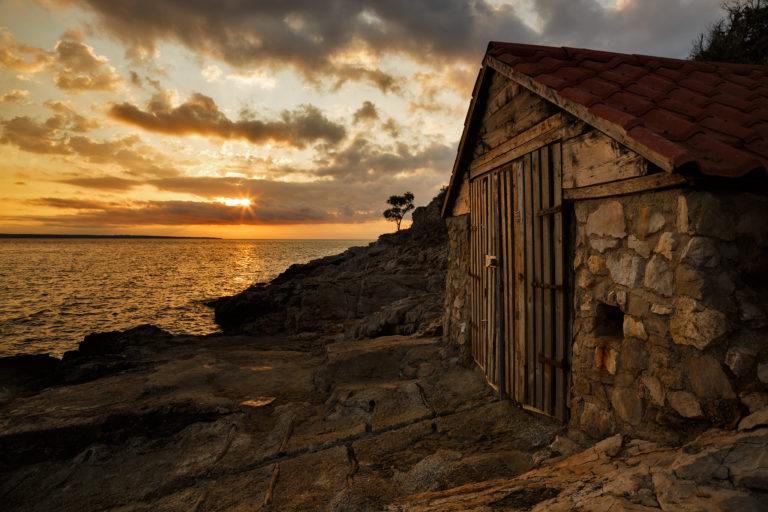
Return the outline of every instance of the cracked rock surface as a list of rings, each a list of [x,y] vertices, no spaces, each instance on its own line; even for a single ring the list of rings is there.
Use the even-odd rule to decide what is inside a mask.
[[[560,426],[551,420],[495,400],[480,373],[457,365],[456,356],[431,337],[391,336],[353,342],[319,338],[226,336],[170,337],[165,333],[145,329],[105,337],[106,344],[116,336],[124,342],[102,354],[72,354],[68,358],[92,368],[99,358],[123,358],[127,363],[88,380],[71,383],[65,376],[49,387],[15,388],[2,394],[0,405],[0,500],[7,511],[113,511],[379,510],[417,492],[432,492],[526,472],[542,457]],[[78,372],[69,362],[68,373]]]

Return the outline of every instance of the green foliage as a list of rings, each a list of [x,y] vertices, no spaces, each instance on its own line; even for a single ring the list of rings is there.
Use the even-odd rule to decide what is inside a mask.
[[[689,56],[690,60],[703,61],[713,61],[764,65],[768,65],[768,0],[736,0],[724,2],[722,6],[726,12],[726,16],[708,27],[706,33],[701,33],[693,43]]]
[[[402,220],[405,214],[414,208],[413,199],[414,201],[414,195],[410,192],[406,192],[402,195],[392,195],[386,202],[393,207],[383,211],[383,216],[390,221],[396,222],[397,227],[397,231],[399,231]]]

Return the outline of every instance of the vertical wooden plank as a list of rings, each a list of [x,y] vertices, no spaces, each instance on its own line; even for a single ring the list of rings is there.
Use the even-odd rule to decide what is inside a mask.
[[[505,201],[504,205],[505,221],[504,265],[505,273],[504,283],[505,311],[505,355],[507,396],[514,399],[514,383],[515,379],[514,356],[514,333],[515,329],[514,314],[515,292],[514,281],[514,232],[513,175],[516,164],[512,164],[504,173],[504,193]]]
[[[532,176],[533,216],[534,271],[533,280],[538,283],[542,282],[542,233],[541,218],[535,214],[541,209],[541,167],[540,150],[533,152]],[[540,410],[544,410],[543,381],[542,365],[538,362],[539,355],[543,353],[543,307],[543,290],[539,287],[534,287],[534,309],[535,325],[534,329],[535,343],[534,365],[536,377],[535,407]]]
[[[476,359],[475,340],[475,323],[477,319],[475,306],[476,302],[476,290],[475,285],[476,281],[475,277],[476,267],[475,263],[476,243],[475,237],[476,229],[477,207],[475,199],[476,181],[471,181],[470,184],[470,245],[469,249],[470,253],[470,330],[469,334],[470,338],[470,346],[473,359]]]
[[[542,288],[542,303],[541,307],[543,320],[542,345],[542,354],[549,359],[553,358],[553,289]],[[542,252],[542,267],[541,282],[549,284],[553,283],[553,259],[551,221],[551,214],[540,216],[542,236],[541,242]],[[549,153],[549,147],[545,147],[540,150],[541,202],[541,209],[547,209],[551,207],[551,173]],[[540,364],[539,368],[542,374],[543,394],[543,411],[554,416],[553,397],[553,388],[554,368],[547,364]]]
[[[563,235],[564,229],[563,214],[562,210],[553,216],[554,275],[554,282],[561,287],[555,291],[555,347],[554,358],[564,363],[568,363],[570,342],[566,335],[567,319],[565,301],[565,260]],[[564,423],[568,418],[568,377],[567,369],[570,365],[566,364],[555,371],[555,415]],[[553,205],[562,205],[562,172],[561,143],[553,143],[551,151],[553,175]]]
[[[526,347],[525,343],[526,335],[526,299],[525,270],[525,237],[523,217],[525,206],[525,184],[524,171],[526,164],[526,158],[521,158],[515,172],[515,193],[514,197],[515,203],[515,270],[516,292],[515,317],[516,328],[515,339],[516,391],[516,398],[519,403],[525,403],[526,397]]]
[[[506,169],[502,169],[499,173],[498,178],[499,191],[498,214],[499,220],[497,241],[499,264],[497,271],[497,282],[499,298],[497,318],[500,331],[497,341],[499,379],[500,398],[505,399],[508,395],[508,385],[507,381],[509,373],[507,361],[508,350],[506,344],[508,337],[508,328],[506,316],[507,308],[506,291],[507,275],[507,268],[506,251],[508,218],[506,212],[507,199],[506,194]]]
[[[482,296],[483,320],[481,330],[481,350],[482,366],[487,376],[488,364],[487,358],[488,356],[487,346],[488,330],[488,292],[487,271],[484,264],[484,257],[487,252],[488,217],[487,200],[487,186],[488,178],[484,177],[481,184],[481,199],[480,199],[482,215],[481,236],[481,245],[482,249],[480,265],[482,278],[481,287],[482,285]]]
[[[526,403],[535,407],[536,379],[535,331],[534,292],[533,283],[534,277],[534,246],[537,242],[534,230],[533,187],[534,168],[532,155],[528,154],[526,158],[527,163],[525,175],[525,210],[523,214],[525,219],[525,232],[526,270],[525,274],[526,298],[526,336],[525,340],[526,350],[526,370],[527,374]]]
[[[504,230],[503,218],[501,212],[501,202],[503,194],[502,184],[504,175],[500,171],[495,173],[494,182],[493,216],[496,220],[494,224],[494,253],[496,257],[497,265],[493,271],[494,277],[494,295],[493,299],[494,305],[494,349],[496,353],[496,384],[499,388],[499,399],[503,400],[506,396],[504,357],[504,325],[502,321],[504,311],[501,293],[502,289],[503,261],[503,255],[501,250]]]

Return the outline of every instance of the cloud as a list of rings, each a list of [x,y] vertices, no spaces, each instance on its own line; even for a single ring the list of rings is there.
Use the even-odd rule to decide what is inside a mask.
[[[110,65],[107,57],[95,55],[92,47],[78,40],[71,39],[72,35],[66,35],[66,39],[59,40],[54,47],[54,52],[58,71],[55,76],[54,81],[57,86],[62,89],[76,92],[89,91],[115,91],[123,81],[116,73],[115,68]]]
[[[265,89],[269,89],[274,88],[277,84],[277,80],[263,70],[248,71],[250,72],[235,73],[231,74],[226,77],[227,80],[232,81],[241,86],[250,86],[259,87]]]
[[[26,202],[32,205],[50,207],[64,209],[87,210],[102,210],[109,206],[109,203],[76,199],[56,198],[42,198],[38,199],[30,200]]]
[[[23,151],[40,154],[75,155],[91,163],[117,165],[130,174],[136,176],[165,177],[178,175],[179,171],[170,163],[170,159],[155,149],[141,144],[141,139],[136,135],[119,138],[108,141],[97,141],[83,134],[99,126],[98,121],[77,114],[69,103],[58,101],[48,101],[44,105],[53,111],[53,115],[44,121],[39,121],[27,116],[19,116],[6,120],[0,120],[0,143],[12,145]]]
[[[130,103],[113,104],[108,115],[117,120],[140,127],[146,130],[173,135],[183,135],[194,134],[225,139],[243,139],[255,144],[278,143],[300,148],[318,141],[337,143],[346,135],[343,125],[332,122],[317,108],[311,105],[303,105],[292,111],[283,111],[279,120],[263,121],[255,119],[243,118],[237,121],[230,120],[220,111],[212,98],[199,93],[194,94],[179,106],[173,106],[168,92],[155,95],[144,110]]]
[[[479,59],[489,38],[534,41],[537,35],[519,17],[514,9],[508,5],[494,6],[482,0],[433,0],[418,2],[403,0],[378,0],[319,2],[256,2],[248,0],[234,0],[226,3],[190,2],[180,8],[154,0],[127,0],[115,3],[98,0],[73,0],[77,4],[95,13],[100,25],[125,43],[135,55],[153,54],[159,44],[165,41],[177,42],[196,52],[200,52],[239,68],[259,66],[276,70],[291,66],[313,82],[324,76],[333,75],[342,82],[347,80],[366,81],[386,91],[397,86],[397,79],[377,66],[358,62],[346,62],[340,58],[351,52],[364,53],[374,58],[386,54],[403,55],[422,63],[437,64],[457,58],[472,61]]]
[[[9,102],[15,102],[20,101],[28,97],[30,91],[24,90],[19,90],[15,89],[8,93],[2,94],[0,97],[0,103]]]
[[[318,161],[318,166],[312,171],[316,176],[330,177],[347,183],[373,181],[386,177],[404,176],[418,172],[434,172],[443,175],[449,175],[456,149],[441,142],[435,142],[421,148],[400,142],[390,145],[378,144],[363,136],[358,136],[346,146],[340,149],[329,149],[325,158]]]
[[[366,121],[372,121],[378,119],[379,117],[376,107],[372,102],[368,101],[364,101],[363,105],[354,113],[353,118],[353,124]]]
[[[44,106],[50,109],[55,113],[53,117],[47,121],[49,123],[54,122],[58,128],[65,128],[73,132],[87,132],[99,128],[100,124],[96,118],[87,118],[77,113],[69,102],[51,100],[44,103]]]
[[[39,122],[27,116],[18,116],[8,120],[0,120],[0,126],[2,130],[0,137],[0,143],[14,145],[24,151],[43,154],[60,154],[64,155],[73,153],[73,149],[69,143],[67,132],[85,132],[98,127],[98,122],[76,113],[69,103],[60,101],[48,101],[43,105],[53,111],[53,115],[43,122]]]
[[[64,138],[58,135],[59,131],[54,117],[43,123],[39,123],[27,116],[18,116],[12,119],[0,121],[0,125],[3,129],[0,139],[0,143],[14,145],[24,151],[42,154],[69,154],[73,152]]]
[[[75,178],[64,180],[59,180],[60,183],[68,184],[74,186],[101,190],[116,191],[125,191],[142,185],[143,183],[139,181],[110,176],[99,176],[97,177],[87,177]]]
[[[219,67],[215,65],[211,65],[202,70],[201,73],[207,82],[212,82],[216,80],[223,75],[223,71]]]
[[[538,0],[532,5],[542,20],[542,44],[554,44],[621,52],[636,53],[686,58],[693,38],[721,15],[721,0],[699,0],[695,2],[688,0],[624,0],[615,8],[605,8],[595,0]]]
[[[46,68],[53,60],[51,54],[42,49],[27,45],[18,43],[10,32],[0,28],[0,63],[8,69],[25,73],[34,73]]]
[[[69,210],[77,210],[77,213],[45,216],[29,216],[22,219],[43,222],[50,226],[84,226],[97,225],[101,226],[154,225],[277,225],[340,222],[341,218],[308,208],[292,208],[266,204],[256,201],[249,207],[231,206],[215,202],[183,201],[141,201],[125,203],[106,203],[58,198],[44,198],[32,201],[33,204]],[[349,221],[349,217],[342,220]]]

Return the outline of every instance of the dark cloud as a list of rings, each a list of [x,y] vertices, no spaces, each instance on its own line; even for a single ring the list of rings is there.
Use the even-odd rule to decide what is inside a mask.
[[[99,128],[100,124],[96,118],[87,118],[76,112],[69,103],[61,101],[47,101],[43,105],[54,112],[54,116],[46,122],[51,123],[53,119],[57,128],[66,129],[72,132],[84,133]]]
[[[139,181],[110,176],[101,176],[97,177],[84,177],[61,180],[58,182],[80,187],[102,190],[117,191],[125,191],[140,186],[144,183]]]
[[[355,221],[346,217],[342,218],[309,208],[293,208],[267,204],[255,200],[250,207],[230,206],[216,202],[174,201],[148,201],[117,204],[54,198],[34,200],[34,204],[65,209],[76,209],[77,213],[48,216],[30,216],[23,219],[43,222],[51,226],[78,226],[99,225],[103,226],[148,225],[280,225]]]
[[[138,87],[143,87],[143,83],[141,78],[135,71],[131,70],[129,74],[131,83],[135,86]]]
[[[26,203],[37,206],[43,206],[64,209],[87,210],[102,210],[109,207],[109,203],[76,199],[56,198],[42,198],[38,199],[30,200]]]
[[[55,62],[58,69],[54,81],[59,88],[76,92],[89,91],[115,91],[123,80],[118,76],[106,57],[95,55],[92,47],[75,38],[73,34],[65,34],[63,39],[58,41],[54,48]]]
[[[60,134],[57,123],[53,117],[44,123],[39,123],[27,116],[18,116],[12,119],[0,121],[3,130],[0,136],[0,143],[13,145],[24,151],[42,154],[69,154],[73,152],[67,142]]]
[[[353,123],[356,124],[362,121],[370,121],[375,120],[379,118],[378,112],[375,105],[370,101],[364,101],[363,105],[354,113],[353,118]]]
[[[9,102],[17,102],[25,99],[29,96],[29,91],[25,90],[12,90],[11,92],[0,95],[0,103]]]
[[[129,55],[152,55],[159,43],[166,41],[178,42],[195,52],[201,52],[237,67],[295,68],[309,80],[319,83],[322,76],[336,76],[336,86],[347,80],[367,81],[384,90],[397,89],[400,78],[347,57],[360,50],[376,55],[404,55],[435,68],[456,60],[476,64],[489,40],[590,47],[632,52],[684,57],[694,36],[719,15],[720,0],[627,0],[620,3],[622,9],[604,7],[595,0],[536,0],[531,6],[542,28],[539,34],[521,20],[520,14],[511,4],[494,5],[484,0],[360,0],[274,2],[270,0],[231,0],[227,2],[201,2],[141,0],[71,0],[96,14],[97,22],[127,45]]]
[[[323,158],[318,160],[318,166],[313,171],[314,175],[330,177],[347,182],[359,182],[374,181],[385,177],[402,176],[428,169],[443,175],[449,175],[456,149],[439,142],[433,143],[423,148],[413,147],[401,142],[388,146],[377,144],[360,135],[348,145],[338,150],[331,148]]]
[[[42,122],[26,116],[18,116],[8,120],[0,120],[0,143],[12,145],[26,152],[42,154],[77,155],[92,163],[118,165],[128,173],[137,176],[167,177],[176,175],[180,172],[171,165],[169,159],[154,149],[141,145],[141,139],[135,135],[104,142],[97,141],[85,135],[78,134],[98,128],[99,124],[96,120],[79,115],[67,102],[50,101],[43,104],[54,112],[52,116]]]
[[[681,0],[627,0],[621,3],[622,9],[605,9],[595,0],[537,0],[533,5],[543,22],[542,44],[550,44],[590,48],[611,51],[667,56],[682,58],[686,57],[694,37],[720,15],[721,0],[700,0],[696,2]]]
[[[230,120],[220,111],[212,98],[199,93],[194,94],[182,104],[175,107],[171,105],[168,92],[155,95],[147,105],[147,110],[143,110],[133,104],[125,103],[113,105],[108,112],[111,117],[120,121],[138,126],[146,130],[175,135],[193,134],[216,137],[224,139],[243,139],[253,143],[262,144],[274,142],[301,148],[310,143],[322,140],[331,143],[337,143],[346,135],[343,125],[332,122],[318,109],[311,105],[303,105],[295,110],[282,112],[280,119],[271,121],[243,118],[237,121]]]
[[[323,75],[334,75],[341,81],[353,79],[371,82],[384,90],[397,86],[397,82],[379,70],[338,57],[361,49],[377,55],[401,53],[424,63],[437,63],[459,58],[476,62],[490,38],[524,41],[534,41],[537,35],[522,22],[511,6],[496,7],[482,0],[372,0],[320,2],[307,0],[288,2],[233,0],[224,3],[141,0],[114,2],[107,0],[81,0],[74,2],[95,11],[101,25],[126,43],[134,56],[152,54],[161,41],[176,41],[195,51],[202,51],[238,67],[258,65],[279,69],[292,66],[311,80]]]

